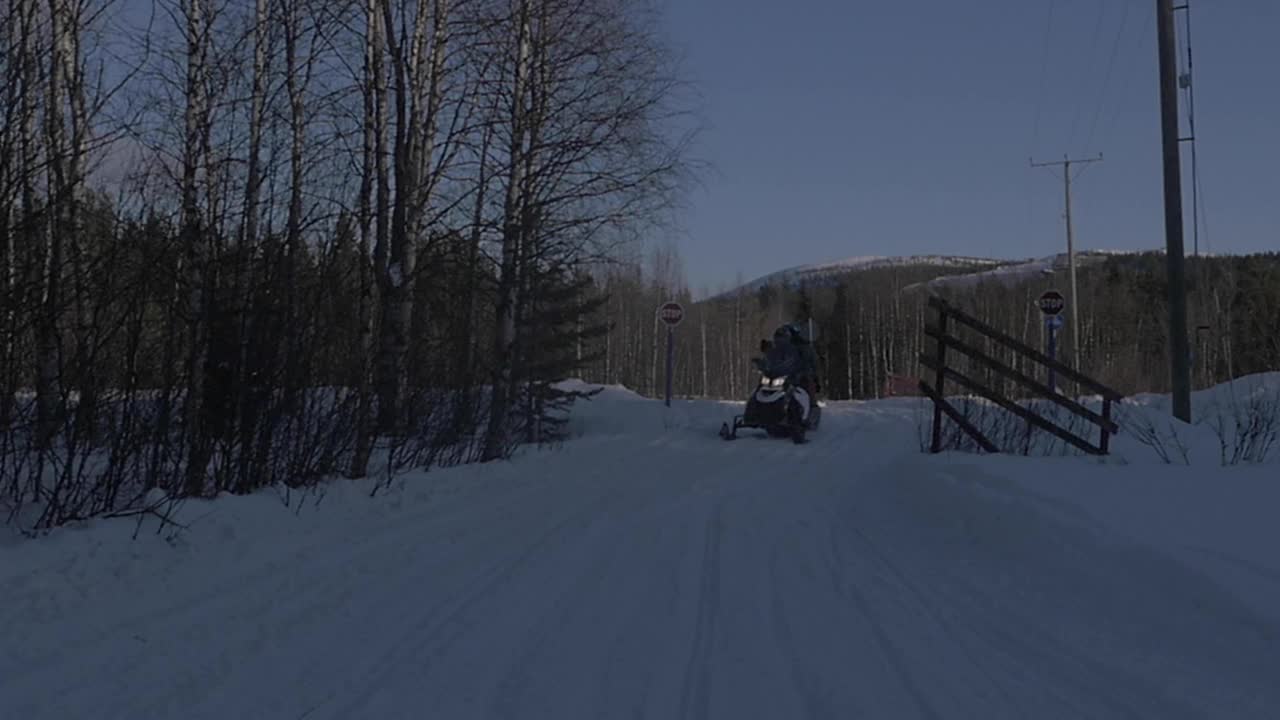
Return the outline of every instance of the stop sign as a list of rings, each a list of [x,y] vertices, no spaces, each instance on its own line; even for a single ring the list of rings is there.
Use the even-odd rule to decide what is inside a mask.
[[[1049,290],[1042,294],[1039,299],[1037,304],[1044,314],[1052,316],[1059,315],[1063,310],[1065,306],[1065,298],[1061,293],[1055,290]]]
[[[658,314],[661,321],[670,327],[674,327],[682,321],[684,313],[684,309],[679,303],[672,301],[663,304],[658,310]]]

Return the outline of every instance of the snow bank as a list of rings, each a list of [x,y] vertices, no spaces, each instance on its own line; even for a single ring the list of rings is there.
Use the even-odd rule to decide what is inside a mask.
[[[1203,467],[1209,465],[1276,465],[1280,459],[1280,372],[1247,376],[1192,393],[1192,423],[1185,423],[1172,417],[1170,395],[1143,394],[1125,400],[1119,411],[1118,420],[1125,432],[1120,437],[1126,458],[1153,454],[1163,462]]]
[[[1126,399],[1116,413],[1122,432],[1112,439],[1112,454],[1104,459],[1083,457],[1073,450],[1058,457],[1020,457],[946,453],[934,459],[936,467],[981,467],[974,488],[1024,505],[1031,501],[1044,510],[1083,527],[1104,527],[1106,532],[1156,548],[1201,572],[1208,573],[1259,612],[1280,618],[1280,559],[1273,549],[1280,546],[1280,451],[1275,442],[1280,429],[1280,372],[1243,377],[1193,394],[1192,424],[1172,418],[1169,395],[1145,394]],[[1082,398],[1082,404],[1099,409],[1100,398]]]

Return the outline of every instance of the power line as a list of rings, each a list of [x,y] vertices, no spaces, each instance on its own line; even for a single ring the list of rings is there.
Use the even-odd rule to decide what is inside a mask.
[[[1034,153],[1038,138],[1044,92],[1045,77],[1047,73],[1047,67],[1056,0],[1049,0],[1049,10],[1045,30],[1044,39],[1042,43],[1042,58],[1036,94],[1037,99],[1033,125],[1032,147],[1030,152]]]
[[[1098,14],[1091,39],[1088,53],[1089,63],[1085,73],[1085,85],[1088,86],[1088,78],[1092,73],[1092,69],[1105,14],[1106,0],[1099,0],[1099,7]],[[1084,101],[1082,100],[1076,107],[1073,113],[1068,141],[1069,148],[1074,142],[1081,112]]]
[[[1086,147],[1091,146],[1103,108],[1106,103],[1106,92],[1109,86],[1128,18],[1129,3],[1123,3],[1119,27],[1114,40],[1104,75],[1096,107],[1085,144]]]
[[[1031,144],[1028,150],[1028,155],[1036,154],[1038,143],[1041,118],[1045,92],[1045,82],[1047,74],[1047,68],[1055,14],[1056,0],[1049,0],[1048,9],[1041,46],[1041,60],[1035,95],[1036,97]],[[1024,189],[1026,200],[1026,225],[1030,229],[1034,212],[1034,195],[1030,184],[1025,184]]]
[[[1129,89],[1132,83],[1134,73],[1125,73],[1118,100],[1105,127],[1102,137],[1108,137],[1114,129],[1125,106],[1124,101],[1130,97]],[[1136,51],[1143,54],[1147,51],[1153,23],[1156,15],[1149,11],[1144,16],[1144,23],[1140,35]]]
[[[1205,199],[1203,187],[1200,178],[1198,174],[1194,174],[1193,177],[1195,192],[1198,197],[1199,209],[1198,208],[1199,221],[1203,226],[1204,243],[1206,252],[1212,253],[1211,233],[1208,219],[1207,206]]]

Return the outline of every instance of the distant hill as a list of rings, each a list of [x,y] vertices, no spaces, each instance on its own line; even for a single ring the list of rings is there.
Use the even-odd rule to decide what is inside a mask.
[[[904,292],[937,292],[947,289],[968,288],[983,282],[996,282],[1006,285],[1015,285],[1038,277],[1068,272],[1068,259],[1065,253],[1042,258],[1006,259],[944,255],[881,256],[858,256],[830,262],[798,266],[767,274],[741,286],[719,294],[708,299],[730,297],[742,293],[753,293],[767,285],[797,288],[802,284],[817,286],[834,284],[852,273],[891,267],[934,267],[947,270],[934,279],[905,286]],[[1099,263],[1112,256],[1127,253],[1123,251],[1088,250],[1076,252],[1077,269]]]
[[[710,299],[729,297],[742,293],[752,293],[767,285],[782,286],[797,288],[802,284],[821,285],[837,282],[841,278],[853,272],[897,266],[932,266],[955,269],[971,268],[975,270],[994,269],[1014,261],[962,256],[936,255],[915,255],[911,256],[857,256],[829,262],[797,266],[777,271],[755,279],[743,285],[716,295]]]
[[[1052,276],[1065,276],[1069,271],[1069,259],[1066,252],[1048,257],[1008,263],[976,272],[942,276],[929,281],[905,286],[904,292],[953,290],[971,288],[981,283],[998,283],[1005,286],[1017,285],[1039,277]],[[1081,251],[1076,253],[1077,272],[1088,266],[1098,264],[1113,256],[1128,253],[1120,251]]]

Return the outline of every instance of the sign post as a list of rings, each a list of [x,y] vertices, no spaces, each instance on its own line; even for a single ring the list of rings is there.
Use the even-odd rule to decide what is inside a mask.
[[[1057,330],[1063,326],[1062,312],[1065,307],[1065,299],[1061,293],[1055,290],[1049,290],[1041,295],[1037,303],[1045,317],[1047,336],[1046,354],[1052,359],[1056,360],[1057,344]],[[1048,385],[1050,390],[1056,392],[1056,373],[1051,366],[1048,370]]]
[[[683,319],[684,309],[678,302],[670,301],[660,306],[658,313],[659,319],[667,326],[666,376],[665,385],[665,405],[670,408],[671,402],[673,379],[674,353],[674,329]]]

